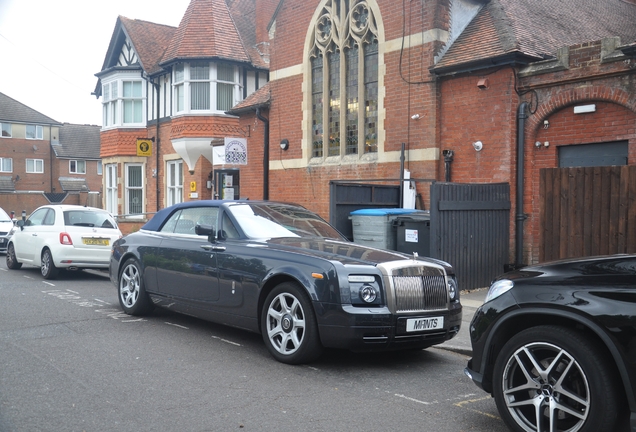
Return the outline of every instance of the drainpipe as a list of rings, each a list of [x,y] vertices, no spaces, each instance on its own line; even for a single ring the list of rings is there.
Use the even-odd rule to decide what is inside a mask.
[[[404,180],[405,158],[405,143],[401,143],[400,164],[400,196],[399,200],[400,208],[403,208],[404,202]]]
[[[445,182],[450,182],[451,180],[451,164],[453,161],[454,155],[454,151],[452,150],[443,150],[444,161],[445,165]]]
[[[515,250],[515,268],[519,268],[523,266],[523,222],[527,217],[524,213],[523,209],[524,193],[524,158],[525,136],[525,123],[528,116],[527,112],[528,102],[523,102],[518,106],[517,119],[517,163],[516,202]]]
[[[264,148],[263,165],[263,200],[269,200],[269,120],[260,114],[260,108],[256,108],[256,117],[264,123],[264,140],[263,144]]]
[[[156,127],[155,140],[156,168],[155,178],[156,196],[156,211],[159,211],[161,207],[160,204],[160,193],[159,170],[159,163],[160,159],[159,155],[160,151],[159,126],[160,106],[160,83],[156,83],[148,77],[145,71],[141,71],[141,78],[145,80],[155,88],[156,92],[156,100],[155,100],[157,108],[156,111]]]
[[[151,84],[155,87],[156,93],[156,158],[156,171],[155,175],[156,189],[156,210],[159,211],[161,207],[160,204],[160,192],[159,171],[159,167],[160,159],[159,155],[160,151],[159,123],[160,111],[160,83],[156,83],[151,80]]]

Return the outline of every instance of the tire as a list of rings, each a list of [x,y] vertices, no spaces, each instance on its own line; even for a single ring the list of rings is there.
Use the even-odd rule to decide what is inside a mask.
[[[15,254],[15,251],[13,243],[10,243],[8,246],[6,256],[6,264],[8,269],[15,270],[19,269],[22,267],[22,263],[19,263]]]
[[[126,314],[133,315],[143,315],[152,311],[153,305],[145,289],[141,267],[137,259],[132,258],[127,260],[121,268],[118,280],[118,293],[119,303],[122,309]]]
[[[263,306],[261,317],[261,331],[264,342],[273,357],[280,362],[288,364],[299,364],[311,362],[320,356],[323,348],[320,342],[315,315],[312,304],[302,288],[295,283],[287,282],[277,286],[269,293]]]
[[[48,280],[57,278],[59,271],[57,267],[55,266],[52,255],[49,249],[45,248],[42,253],[41,260],[40,270],[43,277]]]
[[[554,422],[554,430],[573,432],[612,430],[617,417],[618,405],[616,367],[609,361],[599,345],[579,332],[567,328],[555,326],[541,326],[526,330],[514,336],[503,347],[495,363],[493,374],[493,394],[500,414],[510,429],[517,431],[551,431],[550,422]]]

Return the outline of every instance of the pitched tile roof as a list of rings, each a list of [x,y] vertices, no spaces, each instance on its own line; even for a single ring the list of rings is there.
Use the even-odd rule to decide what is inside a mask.
[[[270,83],[268,82],[260,88],[251,94],[245,99],[237,104],[231,110],[227,111],[228,114],[232,114],[237,115],[244,112],[253,110],[259,107],[268,107],[271,99],[270,88]]]
[[[625,45],[636,39],[636,5],[620,0],[490,0],[481,10],[432,69],[437,72],[449,71],[460,66],[495,58],[515,54],[529,60],[554,57],[557,49],[566,46],[599,40],[603,38],[619,36]]]
[[[254,65],[261,68],[269,69],[269,42],[259,41],[257,37],[256,26],[257,21],[255,0],[226,0],[229,10],[245,48],[247,54]]]
[[[53,144],[52,147],[55,153],[58,158],[87,159],[100,159],[100,127],[92,125],[83,125],[64,123],[59,132],[59,144]]]
[[[72,192],[88,191],[90,190],[84,178],[59,177],[59,181],[63,191],[67,192],[74,191]]]
[[[135,20],[120,16],[119,18],[125,31],[130,39],[134,49],[138,56],[142,67],[148,74],[152,74],[161,70],[159,63],[176,31],[175,27],[153,23],[141,20]]]
[[[161,61],[162,66],[169,64],[180,59],[215,58],[245,62],[250,62],[250,58],[247,53],[225,2],[221,0],[192,0],[185,13],[180,24]]]
[[[0,122],[9,122],[28,123],[49,125],[59,125],[60,123],[19,102],[3,93],[0,93]]]

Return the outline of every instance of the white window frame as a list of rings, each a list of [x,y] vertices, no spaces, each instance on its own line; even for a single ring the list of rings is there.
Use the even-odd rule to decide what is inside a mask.
[[[185,90],[186,86],[185,81],[185,66],[182,62],[174,66],[173,73],[173,91],[174,109],[175,113],[185,112],[186,102]]]
[[[103,165],[101,160],[98,160],[97,163],[97,175],[101,176],[102,174],[103,176]]]
[[[86,161],[84,160],[69,160],[69,173],[74,174],[86,174]]]
[[[103,97],[103,127],[107,127],[115,125],[118,123],[118,108],[119,104],[118,93],[119,95],[118,87],[119,81],[114,81],[109,83],[103,84],[103,89],[102,93]]]
[[[121,124],[126,125],[139,125],[144,123],[144,86],[142,80],[130,79],[125,79],[121,81],[122,87],[122,97]],[[126,119],[127,107],[127,103],[131,103],[132,113],[131,112],[132,117],[129,122]],[[126,95],[127,84],[130,84],[132,92],[131,94]],[[135,94],[137,84],[139,87],[139,94]],[[139,111],[139,118],[134,117],[138,109]]]
[[[0,157],[0,173],[12,173],[13,171],[12,167],[13,163],[12,158],[6,158]]]
[[[125,187],[124,194],[125,214],[130,215],[139,215],[139,217],[143,217],[143,210],[145,207],[144,202],[145,204],[144,190],[145,186],[144,181],[144,165],[141,163],[125,163]],[[131,185],[130,169],[134,167],[139,167],[141,172],[140,180],[142,185]],[[131,210],[131,201],[130,203],[131,194],[141,192],[141,202],[139,205],[140,211]]]
[[[209,79],[202,78],[194,79],[191,74],[191,65],[204,63],[199,61],[190,63],[181,63],[174,66],[173,71],[172,95],[173,103],[173,109],[175,114],[199,113],[208,113],[223,114],[241,100],[243,83],[239,67],[229,63],[223,63],[209,62]],[[210,98],[209,105],[209,109],[192,109],[191,83],[208,82],[210,86],[209,91]],[[218,86],[232,85],[232,102],[230,108],[219,109],[217,102]],[[233,81],[222,80],[218,78],[218,68],[219,64],[230,66],[233,70]]]
[[[107,211],[114,215],[118,215],[118,187],[117,168],[117,164],[106,164],[105,188],[106,192],[105,201],[105,206]]]
[[[12,124],[10,123],[0,123],[0,138],[12,138]]]
[[[31,159],[27,158],[26,161],[26,173],[44,173],[44,160],[42,159]]]
[[[166,162],[166,202],[168,206],[183,202],[184,198],[184,192],[183,185],[184,181],[183,170],[183,160],[174,160]]]
[[[34,125],[28,124],[27,126],[26,124],[26,129],[25,138],[28,140],[43,140],[43,127],[40,125]],[[33,137],[29,137],[29,131],[32,130]]]

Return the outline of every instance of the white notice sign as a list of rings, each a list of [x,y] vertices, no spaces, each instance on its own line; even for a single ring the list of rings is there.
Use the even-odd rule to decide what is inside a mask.
[[[412,242],[417,243],[418,241],[418,230],[406,229],[405,230],[405,241],[408,242]]]

